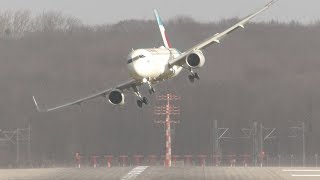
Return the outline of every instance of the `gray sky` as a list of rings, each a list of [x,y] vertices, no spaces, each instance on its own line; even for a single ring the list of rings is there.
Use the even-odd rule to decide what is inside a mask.
[[[179,15],[186,15],[192,17],[197,20],[205,22],[218,20],[222,18],[241,17],[246,15],[254,10],[263,6],[263,5],[270,0],[197,0],[193,2],[188,1],[168,0],[159,0],[155,1],[147,0],[111,0],[113,1],[107,0],[0,0],[1,5],[0,7],[0,11],[9,10],[28,9],[35,13],[41,12],[45,10],[58,10],[68,15],[72,15],[81,19],[85,24],[93,24],[112,23],[126,19],[153,19],[153,8],[157,8],[164,20],[172,18]],[[273,8],[256,18],[257,21],[275,19],[282,21],[296,20],[304,23],[312,22],[319,19],[320,15],[319,6],[320,8],[320,0],[280,0]]]

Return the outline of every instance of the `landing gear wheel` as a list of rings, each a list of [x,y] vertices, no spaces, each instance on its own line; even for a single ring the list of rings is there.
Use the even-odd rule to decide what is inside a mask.
[[[194,77],[195,78],[199,80],[200,78],[197,72],[196,74],[195,72]]]
[[[196,78],[192,75],[189,75],[188,77],[190,82],[193,83],[194,83],[194,78]]]
[[[148,99],[145,97],[143,97],[142,102],[147,105],[148,103]]]
[[[137,100],[137,104],[139,108],[142,108],[143,102],[141,100]]]

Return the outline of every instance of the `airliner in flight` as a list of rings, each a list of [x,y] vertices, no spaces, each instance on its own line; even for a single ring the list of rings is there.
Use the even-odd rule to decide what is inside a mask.
[[[150,94],[156,93],[155,92],[154,86],[163,81],[176,77],[182,70],[186,70],[190,72],[189,79],[193,83],[195,79],[199,79],[199,75],[194,71],[197,69],[202,67],[205,63],[205,56],[202,51],[204,49],[214,44],[219,44],[223,38],[237,29],[242,28],[253,18],[267,9],[277,1],[273,0],[257,11],[249,15],[242,20],[231,27],[220,33],[217,33],[210,37],[195,45],[186,51],[182,53],[178,49],[173,48],[166,33],[164,25],[156,9],[154,11],[155,17],[158,24],[164,45],[158,48],[140,49],[134,50],[128,55],[127,66],[130,75],[132,79],[115,87],[107,89],[83,98],[52,108],[40,108],[34,96],[32,97],[38,111],[43,112],[47,112],[52,111],[69,106],[80,104],[91,99],[99,97],[105,97],[112,105],[123,105],[125,102],[125,98],[124,91],[132,91],[137,97],[137,106],[142,108],[143,104],[148,104],[148,99],[141,94],[139,90],[140,86],[147,86]]]

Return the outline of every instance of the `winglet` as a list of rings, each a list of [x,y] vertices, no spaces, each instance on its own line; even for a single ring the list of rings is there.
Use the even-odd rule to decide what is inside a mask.
[[[39,108],[38,104],[35,97],[33,95],[33,100],[35,105],[38,112],[46,112],[46,110]]]
[[[154,13],[158,24],[159,28],[163,41],[164,44],[166,48],[172,48],[171,44],[167,35],[165,31],[165,28],[163,22],[156,9],[154,9]]]

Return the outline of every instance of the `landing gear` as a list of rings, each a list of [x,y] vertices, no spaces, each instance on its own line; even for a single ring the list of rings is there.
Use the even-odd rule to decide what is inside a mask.
[[[155,90],[152,86],[149,90],[149,94],[154,94],[155,92]]]
[[[141,100],[137,100],[137,104],[139,108],[143,108],[142,107],[143,104]]]
[[[145,97],[141,98],[143,99],[138,99],[137,102],[138,107],[142,108],[143,104],[147,104],[146,105],[148,104],[148,99]]]
[[[148,99],[146,97],[142,97],[136,86],[134,86],[133,89],[136,95],[139,99],[137,100],[137,104],[139,108],[142,108],[143,104],[147,105],[148,103]]]
[[[151,82],[148,80],[146,80],[147,85],[148,83],[149,89],[149,93],[150,95],[155,93],[155,90],[152,86]]]
[[[200,78],[197,72],[196,74],[191,67],[180,66],[183,68],[189,71],[190,73],[190,75],[188,75],[188,78],[191,83],[195,83],[194,82],[195,79],[199,80]]]
[[[191,73],[188,77],[190,82],[193,83],[195,79],[198,79],[199,81],[200,78],[198,74],[199,73],[193,73],[191,70]]]

